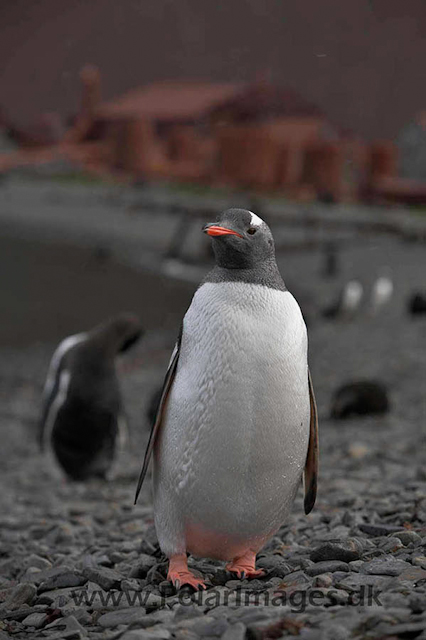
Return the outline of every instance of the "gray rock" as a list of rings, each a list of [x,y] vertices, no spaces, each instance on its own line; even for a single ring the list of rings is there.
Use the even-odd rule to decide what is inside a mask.
[[[146,585],[145,586],[145,581],[141,580],[133,579],[125,579],[127,580],[122,580],[120,586],[121,591],[142,591],[142,590]]]
[[[171,637],[171,633],[166,629],[141,629],[128,631],[120,637],[120,640],[167,640]]]
[[[104,628],[114,628],[123,624],[129,624],[135,622],[146,621],[146,612],[144,608],[140,607],[129,607],[127,608],[106,613],[99,618],[97,624]]]
[[[409,564],[400,560],[390,559],[378,559],[365,563],[360,569],[360,573],[364,573],[370,575],[375,575],[398,576],[404,571],[404,569],[411,567]]]
[[[386,535],[400,531],[400,527],[392,525],[380,524],[373,524],[363,523],[357,527],[363,532],[374,537],[382,536]]]
[[[399,549],[404,547],[400,539],[391,534],[390,537],[384,538],[379,544],[379,548],[383,551],[389,553],[395,553]]]
[[[412,564],[426,570],[426,556],[415,556],[412,560]]]
[[[415,532],[407,529],[405,530],[399,531],[393,534],[393,537],[398,538],[405,547],[411,543],[417,546],[417,545],[421,544],[421,536]]]
[[[332,574],[328,573],[324,573],[316,576],[315,577],[312,583],[314,587],[321,587],[328,588],[332,586],[333,580]]]
[[[48,618],[47,614],[42,612],[38,613],[37,612],[29,615],[23,619],[22,623],[26,626],[33,627],[38,629],[44,626]]]
[[[56,575],[53,575],[41,583],[38,590],[40,594],[41,593],[52,590],[58,588],[74,587],[81,586],[87,582],[87,578],[80,573],[68,571],[66,570],[62,573],[60,569],[58,569]]]
[[[348,540],[347,544],[334,544],[330,542],[323,545],[313,550],[310,555],[310,559],[315,563],[319,562],[332,560],[345,562],[346,563],[360,559],[360,550],[355,543]]]
[[[174,610],[174,622],[177,623],[183,620],[195,618],[199,617],[203,615],[203,611],[200,607],[193,604],[187,605],[179,604]]]
[[[338,571],[349,572],[349,567],[347,563],[336,560],[329,560],[331,561],[318,562],[305,570],[306,574],[310,576],[316,576],[325,573],[332,573]]]
[[[229,624],[224,618],[217,618],[210,616],[203,616],[203,617],[187,620],[183,620],[179,625],[180,628],[186,628],[200,636],[221,637],[228,628]]]
[[[31,604],[35,597],[37,591],[34,585],[29,583],[20,583],[13,591],[7,600],[4,605],[6,609],[12,610],[20,608],[24,604]]]
[[[139,555],[136,566],[133,567],[129,575],[130,578],[145,578],[151,568],[158,564],[158,560],[152,556],[144,553]]]
[[[256,564],[257,568],[264,569],[267,576],[270,577],[277,577],[282,578],[286,575],[292,572],[292,570],[283,558],[283,557],[277,554],[273,554],[268,556],[259,558]]]
[[[392,625],[385,626],[380,629],[383,634],[383,638],[388,635],[392,637],[412,638],[416,638],[421,632],[425,630],[425,620],[417,622],[405,622],[400,624]]]
[[[220,640],[244,640],[246,633],[246,629],[245,625],[241,622],[237,622],[228,627],[228,628],[222,636]]]
[[[177,640],[199,640],[200,637],[195,633],[187,629],[178,629],[173,632],[174,633],[173,637]]]
[[[51,562],[46,559],[35,554],[31,554],[26,558],[25,563],[27,567],[35,567],[41,570],[47,570],[53,567],[52,566]]]
[[[115,588],[119,587],[123,578],[120,574],[113,570],[105,567],[85,567],[83,570],[84,577],[93,582],[99,585],[103,590],[108,591]]]
[[[286,575],[283,581],[283,586],[293,586],[308,583],[309,579],[303,571],[296,571]]]
[[[348,562],[351,571],[355,571],[358,572],[363,565],[364,563],[365,562],[361,560],[357,560],[349,563]]]
[[[87,631],[78,621],[73,615],[71,615],[66,617],[57,619],[52,623],[46,626],[45,629],[57,631],[59,632],[53,636],[49,636],[49,639],[60,640],[63,638],[69,638],[69,640],[73,638],[82,638],[87,636]]]

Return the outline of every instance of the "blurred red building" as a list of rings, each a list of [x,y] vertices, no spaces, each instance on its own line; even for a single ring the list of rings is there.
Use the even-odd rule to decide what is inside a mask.
[[[81,97],[80,108],[71,126],[55,147],[47,138],[38,153],[34,149],[34,139],[31,151],[0,156],[0,169],[23,163],[45,162],[58,155],[65,156],[89,171],[144,180],[165,179],[284,193],[291,198],[306,200],[320,199],[326,202],[355,201],[360,199],[418,201],[426,197],[424,183],[414,183],[398,178],[397,148],[390,142],[367,144],[352,134],[339,131],[320,109],[292,90],[276,86],[263,79],[249,84],[187,81],[168,81],[156,82],[128,92],[108,102],[102,102],[100,74],[96,67],[86,66],[81,73]]]

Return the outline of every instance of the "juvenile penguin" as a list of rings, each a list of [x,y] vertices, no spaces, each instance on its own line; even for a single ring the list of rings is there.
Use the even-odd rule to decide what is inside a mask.
[[[207,224],[203,229],[212,239],[216,265],[199,287],[184,318],[180,335],[171,358],[156,419],[150,436],[136,493],[136,501],[151,457],[154,451],[154,506],[156,530],[161,549],[170,558],[168,578],[177,587],[187,583],[195,588],[205,588],[204,582],[189,572],[186,553],[229,561],[226,568],[240,577],[262,575],[255,567],[256,554],[287,518],[305,468],[305,510],[308,514],[315,503],[317,476],[317,419],[315,401],[307,364],[307,334],[300,308],[282,280],[275,259],[274,243],[269,227],[256,214],[240,209],[230,209],[221,215],[217,223]]]
[[[117,438],[125,439],[127,429],[123,412],[119,387],[115,369],[115,359],[118,353],[125,351],[138,340],[142,332],[139,320],[130,314],[122,314],[88,332],[70,336],[60,343],[51,360],[43,393],[43,408],[39,428],[39,440],[42,450],[49,448],[66,474],[72,479],[81,481],[93,476],[106,477],[115,457]]]

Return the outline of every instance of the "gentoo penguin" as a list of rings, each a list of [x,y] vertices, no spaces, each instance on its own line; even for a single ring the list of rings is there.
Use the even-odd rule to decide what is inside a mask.
[[[354,279],[347,282],[343,287],[336,302],[324,310],[322,314],[324,318],[336,318],[338,317],[347,319],[353,316],[359,308],[363,295],[363,286],[358,280]]]
[[[390,272],[386,270],[377,278],[372,287],[370,301],[370,309],[371,313],[375,314],[390,301],[394,289],[393,282],[390,276]]]
[[[70,336],[60,343],[51,360],[43,394],[43,409],[39,427],[39,439],[42,450],[52,451],[63,470],[72,480],[84,480],[92,476],[106,477],[114,459],[117,437],[125,438],[126,430],[119,387],[115,369],[115,359],[118,353],[126,350],[140,338],[142,332],[139,320],[131,314],[121,314],[88,332]]]
[[[316,405],[307,363],[307,333],[299,306],[283,282],[276,263],[273,238],[269,227],[255,214],[240,208],[224,211],[216,223],[207,224],[203,229],[212,239],[216,265],[199,287],[184,318],[179,338],[173,352],[165,379],[160,405],[147,447],[136,493],[136,502],[151,456],[154,451],[154,509],[157,534],[161,549],[169,557],[168,579],[177,587],[187,583],[195,588],[205,588],[204,582],[189,572],[186,553],[229,561],[226,568],[240,577],[254,577],[263,573],[255,568],[256,554],[287,518],[304,470],[305,512],[310,513],[316,498],[318,441]]]
[[[412,315],[421,315],[426,314],[426,294],[418,292],[417,293],[413,293],[408,302],[408,312]]]
[[[381,383],[376,381],[362,380],[344,384],[338,388],[335,393],[333,398],[331,412],[331,417],[336,420],[343,419],[356,415],[364,415],[383,414],[389,411],[389,402],[386,387]]]

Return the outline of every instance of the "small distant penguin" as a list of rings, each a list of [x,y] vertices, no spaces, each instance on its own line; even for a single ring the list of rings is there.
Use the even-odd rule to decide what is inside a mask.
[[[373,314],[375,314],[387,304],[388,304],[392,297],[394,288],[392,280],[388,271],[381,274],[374,283],[372,288],[370,300],[370,309]]]
[[[332,400],[331,417],[336,420],[344,419],[356,415],[364,415],[385,414],[389,409],[389,401],[386,389],[382,383],[375,381],[362,380],[345,384],[337,389]]]
[[[418,292],[412,295],[409,300],[408,305],[408,310],[409,314],[414,316],[418,315],[422,315],[426,314],[426,295]]]
[[[307,358],[307,332],[299,306],[284,284],[276,263],[273,237],[267,224],[251,211],[231,208],[220,215],[218,222],[207,224],[203,229],[212,239],[216,265],[199,287],[183,320],[182,328],[167,371],[157,416],[151,432],[136,492],[135,503],[154,451],[154,509],[156,530],[161,549],[169,558],[168,579],[177,587],[188,584],[195,588],[205,588],[205,583],[188,570],[187,553],[228,561],[226,568],[239,578],[263,575],[255,566],[256,554],[288,517],[303,473],[305,489],[305,512],[310,513],[316,500],[318,444],[317,412]]]
[[[323,263],[322,274],[324,278],[334,278],[338,274],[339,268],[339,256],[337,246],[335,242],[331,241],[325,244],[323,255]]]
[[[363,296],[363,286],[358,280],[354,279],[347,282],[342,289],[337,301],[323,311],[322,315],[326,318],[337,318],[348,319],[354,316],[360,306]]]
[[[71,336],[60,343],[51,360],[43,393],[43,408],[39,428],[39,440],[42,451],[51,451],[68,478],[77,481],[82,481],[94,476],[105,478],[112,465],[116,451],[117,439],[125,440],[127,428],[123,411],[120,391],[115,368],[115,359],[118,354],[127,350],[141,337],[142,331],[139,319],[129,314],[122,314],[86,332]]]

